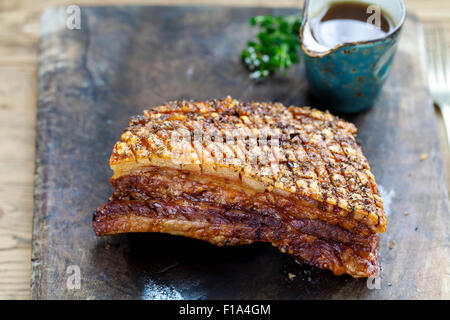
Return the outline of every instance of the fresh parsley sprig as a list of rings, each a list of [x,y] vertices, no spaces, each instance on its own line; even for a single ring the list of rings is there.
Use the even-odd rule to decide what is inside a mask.
[[[274,17],[271,14],[266,16],[256,16],[251,18],[249,22],[251,26],[259,27],[261,29],[255,41],[249,41],[246,48],[243,49],[241,55],[243,61],[251,72],[250,78],[257,80],[261,80],[276,72],[278,69],[286,76],[286,69],[290,68],[292,65],[300,62],[299,54],[300,48],[298,34],[301,24],[301,18],[294,16],[280,17],[282,16]]]

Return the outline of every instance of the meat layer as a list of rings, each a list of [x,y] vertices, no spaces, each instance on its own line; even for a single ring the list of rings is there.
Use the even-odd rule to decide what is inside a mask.
[[[338,224],[346,219],[337,218],[331,223],[318,219],[327,214],[323,211],[326,207],[315,201],[308,199],[288,198],[269,192],[258,192],[226,179],[219,180],[207,175],[196,175],[191,172],[166,168],[149,167],[141,168],[139,174],[129,175],[111,179],[111,183],[115,191],[109,203],[98,209],[93,222],[95,232],[99,235],[106,235],[127,232],[164,232],[204,240],[220,246],[236,245],[257,242],[268,242],[299,260],[318,267],[331,270],[337,275],[347,273],[355,277],[366,277],[375,275],[379,272],[378,257],[378,235],[372,233],[363,225],[353,228],[360,233],[368,233],[367,236],[351,232]]]
[[[160,232],[184,236],[206,241],[219,246],[230,246],[246,244],[257,242],[270,242],[284,253],[288,253],[301,262],[305,262],[318,268],[331,270],[336,276],[346,273],[356,278],[363,277],[378,276],[380,269],[378,258],[378,235],[374,235],[367,239],[366,246],[350,245],[324,239],[301,232],[295,228],[295,220],[289,225],[273,219],[273,215],[260,217],[263,223],[243,218],[249,214],[239,210],[225,211],[215,207],[206,205],[187,207],[179,203],[156,201],[145,202],[134,200],[114,200],[99,208],[94,217],[93,223],[94,229],[98,235],[106,235],[135,232]],[[211,216],[217,217],[213,221],[209,221]],[[311,231],[308,227],[305,231]]]

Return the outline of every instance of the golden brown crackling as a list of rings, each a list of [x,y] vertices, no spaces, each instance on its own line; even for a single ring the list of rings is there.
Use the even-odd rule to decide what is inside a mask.
[[[117,177],[140,165],[158,165],[213,174],[242,180],[248,186],[261,190],[267,190],[287,194],[296,194],[336,206],[347,212],[348,219],[354,219],[368,226],[375,232],[385,232],[386,222],[382,201],[374,178],[367,161],[355,139],[356,130],[355,126],[334,116],[329,113],[306,107],[285,107],[279,103],[245,103],[228,97],[222,100],[213,100],[200,102],[190,101],[174,101],[158,107],[144,111],[143,115],[131,119],[129,127],[122,136],[121,142],[117,142],[110,160],[110,164]],[[236,129],[246,132],[250,131],[257,135],[260,129],[267,127],[280,134],[284,150],[290,152],[291,160],[283,162],[255,166],[247,163],[243,156],[246,146],[241,144],[235,146],[227,152],[227,156],[232,158],[232,163],[225,163],[214,157],[208,150],[202,152],[200,146],[193,146],[188,154],[191,164],[183,167],[175,163],[171,157],[173,146],[170,140],[171,132],[182,127],[193,129],[197,123],[207,123],[223,133]],[[265,152],[256,146],[254,153]]]

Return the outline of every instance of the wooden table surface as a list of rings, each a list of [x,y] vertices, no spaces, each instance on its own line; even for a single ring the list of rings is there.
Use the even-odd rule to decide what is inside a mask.
[[[75,3],[70,0],[0,0],[0,176],[0,299],[26,299],[30,298],[31,241],[33,206],[35,137],[39,28],[39,16],[44,8],[54,5],[67,5]],[[240,6],[258,6],[301,7],[303,0],[279,0],[275,1],[261,0],[138,0],[78,0],[77,5],[157,4],[173,5],[186,4],[220,4]],[[439,24],[446,27],[447,40],[450,44],[450,0],[406,0],[408,9],[419,16],[424,24]],[[441,115],[436,109],[442,153],[446,175],[447,186],[450,186],[450,154]]]

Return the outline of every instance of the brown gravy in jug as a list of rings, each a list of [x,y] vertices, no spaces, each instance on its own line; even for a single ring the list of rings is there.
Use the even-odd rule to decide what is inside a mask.
[[[380,8],[379,19],[376,18],[376,12],[368,9],[371,5],[360,2],[346,1],[348,2],[339,2],[333,3],[317,14],[311,21],[311,27],[312,33],[316,41],[325,47],[332,48],[340,44],[351,42],[372,40],[381,38],[387,35],[394,27],[392,20],[387,13]],[[377,25],[377,19],[379,24]]]

